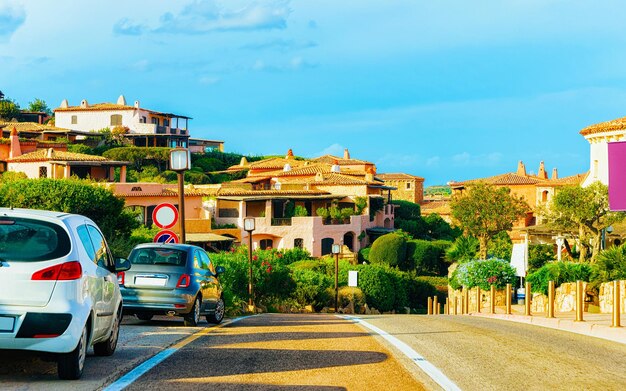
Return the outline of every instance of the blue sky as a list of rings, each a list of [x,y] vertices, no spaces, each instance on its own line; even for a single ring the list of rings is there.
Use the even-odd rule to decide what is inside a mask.
[[[427,186],[514,171],[518,160],[524,160],[528,171],[536,171],[542,159],[549,170],[557,166],[561,177],[587,171],[589,145],[578,132],[589,124],[626,116],[626,5],[619,1],[369,1],[236,1],[53,1],[0,0],[0,90],[24,106],[37,97],[56,108],[64,98],[77,105],[83,98],[92,103],[113,102],[123,93],[128,101],[140,100],[143,107],[191,116],[190,130],[193,137],[225,140],[227,151],[249,154],[283,154],[291,147],[297,155],[312,157],[325,153],[341,154],[346,146],[354,157],[375,162],[379,172],[405,172],[425,177]]]

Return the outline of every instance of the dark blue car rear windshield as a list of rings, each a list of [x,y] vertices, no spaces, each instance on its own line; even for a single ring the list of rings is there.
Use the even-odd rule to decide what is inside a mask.
[[[130,255],[129,261],[133,264],[173,266],[175,267],[186,266],[187,253],[184,251],[175,249],[147,248],[141,248],[137,249],[134,249]]]
[[[5,261],[24,262],[38,262],[58,258],[69,254],[71,247],[70,239],[67,233],[61,226],[49,222],[26,218],[0,217],[0,258]]]

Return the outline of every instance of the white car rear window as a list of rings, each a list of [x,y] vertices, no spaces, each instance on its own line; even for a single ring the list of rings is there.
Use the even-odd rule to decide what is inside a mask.
[[[71,248],[70,239],[67,233],[61,226],[49,222],[25,218],[2,217],[0,220],[0,259],[7,261],[22,262],[38,262],[58,258],[69,254]]]

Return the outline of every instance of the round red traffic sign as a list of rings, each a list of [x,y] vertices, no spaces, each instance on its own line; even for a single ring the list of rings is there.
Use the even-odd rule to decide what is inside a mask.
[[[156,243],[179,243],[179,239],[177,235],[173,231],[167,230],[162,230],[155,235],[153,242]]]
[[[173,227],[177,222],[179,217],[179,213],[177,208],[173,205],[169,203],[161,203],[154,208],[152,215],[152,219],[154,223],[157,227],[165,229]]]

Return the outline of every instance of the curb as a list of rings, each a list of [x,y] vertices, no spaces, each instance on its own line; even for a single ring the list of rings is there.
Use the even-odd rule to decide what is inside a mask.
[[[588,322],[576,322],[572,320],[566,319],[539,317],[520,315],[492,314],[475,313],[468,314],[472,316],[497,319],[533,325],[548,328],[590,336],[624,344],[626,344],[626,328],[622,327],[617,328]]]

